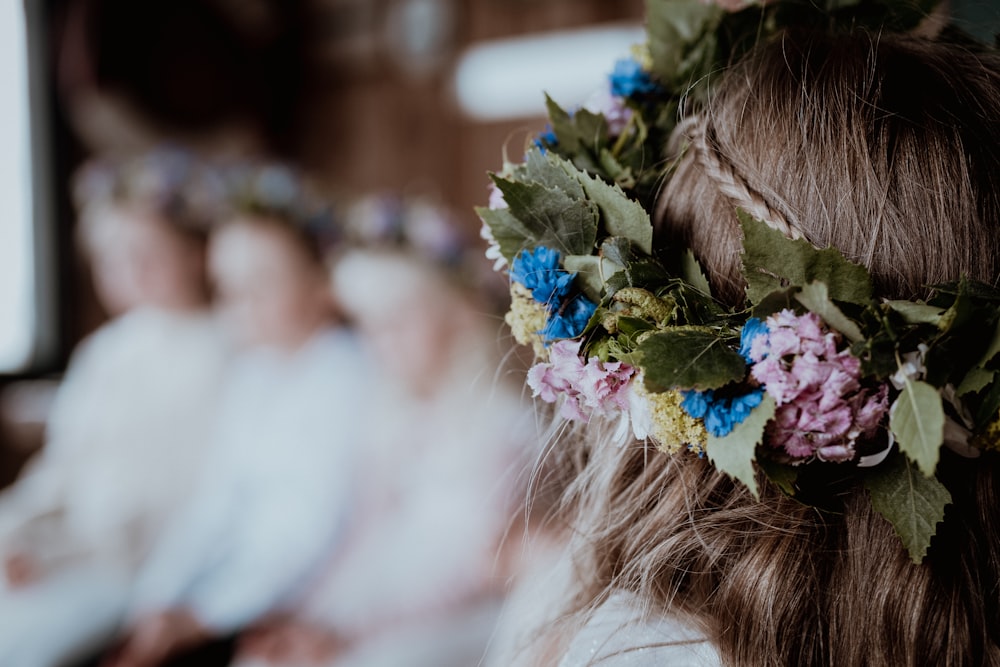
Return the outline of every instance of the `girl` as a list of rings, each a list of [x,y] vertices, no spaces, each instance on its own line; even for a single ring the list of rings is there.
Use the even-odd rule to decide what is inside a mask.
[[[219,292],[220,312],[240,346],[224,388],[205,468],[193,493],[157,542],[140,571],[132,593],[125,643],[104,664],[120,667],[150,667],[208,641],[228,637],[267,614],[285,612],[337,546],[352,514],[356,475],[355,456],[364,445],[371,396],[364,357],[350,332],[339,325],[328,290],[327,274],[315,224],[321,220],[306,205],[294,177],[284,168],[265,166],[231,171],[231,196],[239,207],[213,232],[209,252],[209,268]]]
[[[209,307],[204,261],[207,227],[215,210],[213,199],[196,196],[206,184],[206,172],[191,156],[173,151],[160,151],[126,160],[88,163],[77,175],[80,241],[90,264],[97,294],[112,319],[85,340],[74,353],[48,422],[45,448],[15,485],[0,497],[0,554],[5,566],[0,595],[0,621],[5,629],[0,644],[0,664],[56,665],[102,644],[114,631],[123,611],[127,588],[156,536],[191,489],[192,470],[200,465],[210,432],[229,349]]]
[[[521,194],[548,173],[536,154],[495,180],[507,202],[481,212],[510,261],[513,286],[541,318],[544,361],[533,370],[535,395],[559,404],[565,417],[588,422],[576,443],[559,444],[565,467],[576,475],[568,491],[578,575],[567,622],[542,634],[564,631],[563,665],[837,665],[1000,664],[1000,519],[992,422],[997,407],[962,379],[966,370],[993,360],[986,345],[996,321],[995,286],[1000,280],[1000,121],[1000,59],[953,32],[927,38],[891,31],[903,23],[895,3],[860,2],[854,10],[812,18],[813,9],[780,2],[723,15],[720,9],[681,2],[650,4],[651,59],[624,93],[640,122],[657,103],[672,99],[670,73],[695,81],[677,127],[664,126],[675,160],[652,205],[656,234],[646,237],[635,203],[653,201],[641,170],[625,181],[631,201],[552,157],[544,159],[581,183],[579,217],[566,225],[591,235],[577,248],[566,234],[555,260],[545,253],[559,241],[531,224]],[[958,283],[980,321],[970,329],[937,318],[950,286],[935,292],[927,286],[961,279],[982,281],[981,302]],[[542,145],[605,178],[610,170],[567,140],[586,119],[554,115],[556,140]],[[898,501],[929,504],[902,519],[884,491],[889,481],[905,483]],[[571,363],[601,379],[604,395],[565,373]],[[604,426],[600,416],[626,417],[639,441]],[[689,58],[728,55],[708,62],[699,80]],[[666,16],[699,29],[670,32]],[[627,151],[604,153],[631,168]],[[690,248],[708,275],[703,277],[683,248]],[[928,443],[928,460],[913,447],[916,441]],[[521,229],[520,247],[509,242],[511,230]],[[706,345],[680,351],[699,336]],[[602,254],[590,255],[594,235]],[[917,394],[929,400],[913,409]]]

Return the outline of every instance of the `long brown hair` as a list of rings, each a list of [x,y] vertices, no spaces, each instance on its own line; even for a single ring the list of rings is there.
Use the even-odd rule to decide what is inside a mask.
[[[616,587],[633,591],[653,609],[677,614],[706,633],[727,665],[1000,665],[1000,489],[994,452],[971,461],[943,452],[938,474],[955,498],[923,564],[913,565],[890,525],[873,510],[861,487],[848,479],[829,493],[821,509],[799,503],[759,479],[760,500],[695,455],[663,455],[645,443],[614,447],[592,426],[565,458],[579,473],[568,489],[582,580],[574,609],[589,609]],[[1000,61],[964,46],[862,32],[836,35],[784,35],[723,75],[694,121],[681,123],[674,145],[685,150],[657,206],[662,245],[681,241],[695,250],[723,299],[742,302],[736,207],[750,208],[776,226],[822,247],[831,245],[870,268],[880,294],[904,298],[923,293],[929,284],[966,275],[996,284],[1000,272]]]
[[[832,246],[870,269],[881,295],[907,298],[923,294],[927,285],[964,275],[995,284],[1000,263],[1000,68],[997,57],[959,46],[904,36],[860,32],[848,35],[790,34],[763,48],[722,77],[705,109],[695,111],[702,123],[683,123],[674,144],[688,146],[658,203],[668,239],[681,241],[701,256],[724,299],[742,301],[743,286],[738,276],[739,244],[734,208],[745,207],[797,232],[818,247]],[[695,138],[684,129],[698,127]]]

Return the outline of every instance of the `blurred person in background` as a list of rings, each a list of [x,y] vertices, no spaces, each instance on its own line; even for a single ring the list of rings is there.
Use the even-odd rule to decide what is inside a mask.
[[[318,238],[324,218],[306,205],[295,175],[280,166],[235,169],[228,185],[240,211],[212,233],[208,265],[218,291],[221,315],[240,345],[224,390],[215,436],[199,486],[154,549],[136,582],[123,644],[104,661],[116,667],[145,667],[159,664],[211,640],[228,637],[267,614],[280,612],[291,598],[299,596],[338,544],[353,506],[354,459],[371,423],[365,416],[374,396],[366,384],[370,369],[352,334],[337,324]]]
[[[0,558],[3,564],[0,596],[0,665],[43,667],[59,664],[108,639],[123,612],[126,587],[157,533],[190,490],[191,471],[199,465],[216,408],[219,386],[228,357],[227,346],[210,310],[204,266],[206,231],[213,206],[204,171],[191,156],[174,150],[161,150],[134,158],[90,162],[78,172],[75,183],[81,248],[89,262],[97,295],[112,319],[79,345],[60,388],[48,425],[45,447],[15,484],[0,497]]]
[[[358,476],[365,481],[354,529],[329,564],[322,584],[312,590],[295,617],[276,620],[247,639],[239,665],[299,665],[447,667],[479,664],[493,632],[510,572],[499,552],[518,505],[523,505],[525,457],[531,453],[532,418],[522,407],[519,393],[496,374],[497,326],[484,304],[427,257],[459,259],[453,234],[439,213],[418,202],[405,206],[394,200],[367,200],[349,217],[348,228],[375,242],[408,241],[409,248],[355,247],[336,261],[332,282],[339,302],[354,320],[376,364],[369,371],[379,374],[379,389],[372,397],[380,417],[370,425],[371,446],[366,452]]]

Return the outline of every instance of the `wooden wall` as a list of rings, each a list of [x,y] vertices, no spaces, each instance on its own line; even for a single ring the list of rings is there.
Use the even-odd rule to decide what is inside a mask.
[[[471,208],[486,201],[487,170],[499,169],[503,145],[518,146],[545,126],[543,117],[500,123],[473,122],[459,114],[452,90],[454,68],[463,49],[482,41],[616,22],[641,22],[644,0],[161,0],[44,0],[49,34],[40,35],[47,49],[57,188],[63,362],[76,343],[104,319],[72,242],[75,215],[67,195],[70,174],[89,153],[130,152],[169,141],[207,151],[274,156],[299,164],[335,193],[354,194],[385,191],[428,196],[451,208],[473,234],[480,226]],[[400,12],[407,7],[444,9],[448,21],[438,29],[438,47],[419,67],[399,53],[407,35],[398,28]]]
[[[384,189],[430,195],[453,207],[472,225],[478,226],[471,208],[485,202],[486,171],[499,168],[502,145],[521,146],[528,135],[543,129],[544,117],[497,123],[476,122],[463,118],[454,104],[451,81],[455,61],[463,49],[480,41],[621,21],[641,22],[643,4],[641,0],[614,2],[603,0],[470,0],[453,3],[455,18],[452,47],[437,69],[422,76],[413,76],[389,59],[375,55],[366,63],[355,62],[346,69],[331,62],[319,75],[305,113],[303,127],[308,128],[301,138],[301,160],[322,175],[323,181],[337,188],[355,192]],[[384,10],[392,3],[381,3]]]

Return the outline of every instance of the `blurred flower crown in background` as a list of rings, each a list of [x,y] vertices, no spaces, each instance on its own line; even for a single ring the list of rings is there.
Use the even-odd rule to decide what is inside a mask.
[[[227,194],[220,170],[198,159],[192,154],[179,148],[163,147],[137,156],[96,158],[85,163],[75,174],[72,186],[73,200],[81,217],[96,215],[109,206],[128,206],[150,209],[172,224],[189,231],[207,233],[214,221],[225,213],[227,202]]]
[[[108,206],[148,208],[174,227],[204,235],[221,224],[241,216],[264,217],[288,226],[321,258],[332,261],[352,247],[397,252],[428,265],[461,290],[475,294],[486,312],[502,313],[506,294],[505,284],[483,265],[479,245],[447,208],[425,196],[406,196],[389,192],[348,197],[322,192],[290,165],[277,162],[244,160],[208,160],[176,147],[162,147],[148,153],[120,158],[107,157],[90,161],[77,172],[73,186],[73,196],[81,217],[100,216]]]

